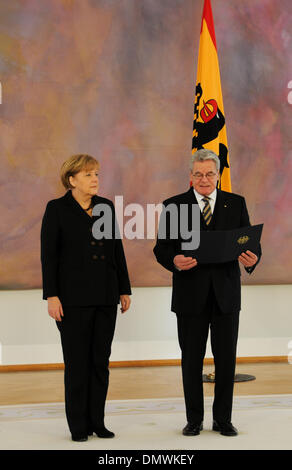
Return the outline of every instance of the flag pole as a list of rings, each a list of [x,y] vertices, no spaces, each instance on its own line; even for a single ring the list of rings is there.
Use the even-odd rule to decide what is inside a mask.
[[[213,151],[218,155],[220,162],[220,174],[217,188],[231,193],[231,180],[229,156],[225,118],[219,65],[215,32],[212,9],[211,4],[211,0],[204,0],[204,4],[201,24],[199,48],[196,85],[195,95],[192,146],[192,153],[200,149],[205,148]],[[238,382],[250,380],[255,380],[254,376],[246,374],[235,374],[234,382]],[[215,382],[215,372],[208,374],[203,374],[203,382]]]

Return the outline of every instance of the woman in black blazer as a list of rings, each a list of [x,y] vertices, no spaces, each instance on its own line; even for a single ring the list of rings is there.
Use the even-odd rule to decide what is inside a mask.
[[[84,441],[95,432],[99,438],[115,437],[113,433],[105,428],[104,421],[104,411],[108,385],[109,372],[108,367],[117,314],[117,304],[121,302],[121,313],[129,309],[131,288],[121,239],[113,234],[112,238],[97,237],[92,225],[98,218],[92,208],[97,205],[110,209],[113,228],[116,222],[113,202],[97,195],[99,162],[89,155],[74,155],[62,165],[61,180],[67,191],[63,197],[49,201],[42,221],[41,236],[41,254],[43,285],[43,299],[47,299],[49,315],[55,319],[60,332],[65,368],[65,405],[68,424],[74,441]]]

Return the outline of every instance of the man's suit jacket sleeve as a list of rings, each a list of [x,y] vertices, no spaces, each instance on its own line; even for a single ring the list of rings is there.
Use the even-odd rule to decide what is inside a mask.
[[[170,226],[169,219],[170,215],[166,212],[167,204],[166,202],[163,202],[163,207],[160,219],[158,233],[157,237],[156,244],[153,250],[157,260],[164,268],[172,272],[176,271],[176,268],[173,261],[175,256],[177,255],[176,250],[175,240],[170,238]]]
[[[241,227],[246,227],[251,225],[250,222],[249,216],[245,200],[242,196],[242,203],[241,222]],[[250,267],[245,267],[246,272],[249,274],[251,274],[252,273],[259,262],[261,257],[261,245],[259,245],[259,248],[257,252],[255,253],[258,257],[258,259],[255,265]]]
[[[53,201],[49,201],[48,203],[43,217],[41,229],[41,259],[42,267],[43,289],[43,299],[54,296],[58,296],[57,276],[58,270],[58,262],[59,228],[57,211]]]

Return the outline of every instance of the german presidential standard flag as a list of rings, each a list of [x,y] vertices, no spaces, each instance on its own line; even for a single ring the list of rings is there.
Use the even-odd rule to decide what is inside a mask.
[[[231,185],[228,150],[221,84],[214,25],[211,4],[211,0],[205,0],[202,18],[200,37],[195,101],[194,110],[193,136],[192,143],[192,153],[199,149],[206,148],[212,150],[219,156],[220,162],[220,171],[219,188],[226,191],[231,191]]]

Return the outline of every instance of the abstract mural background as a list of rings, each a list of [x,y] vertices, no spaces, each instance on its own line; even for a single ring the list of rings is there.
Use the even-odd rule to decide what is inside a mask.
[[[188,190],[197,58],[203,0],[0,0],[0,80],[2,88],[2,102],[0,106],[0,211],[1,221],[0,244],[0,289],[28,289],[41,287],[40,252],[39,236],[42,217],[47,201],[65,194],[59,179],[60,166],[72,153],[89,153],[101,160],[100,194],[113,199],[122,194],[124,206],[135,201],[145,207],[147,203],[157,204],[167,197]],[[217,42],[231,166],[232,191],[245,196],[252,223],[264,223],[262,262],[251,277],[243,272],[243,284],[283,284],[292,282],[291,208],[292,204],[291,163],[291,116],[292,106],[289,102],[289,83],[292,79],[291,0],[213,0],[212,4]],[[155,240],[125,240],[124,244],[133,286],[161,286],[170,284],[170,274],[157,264],[152,251]]]

